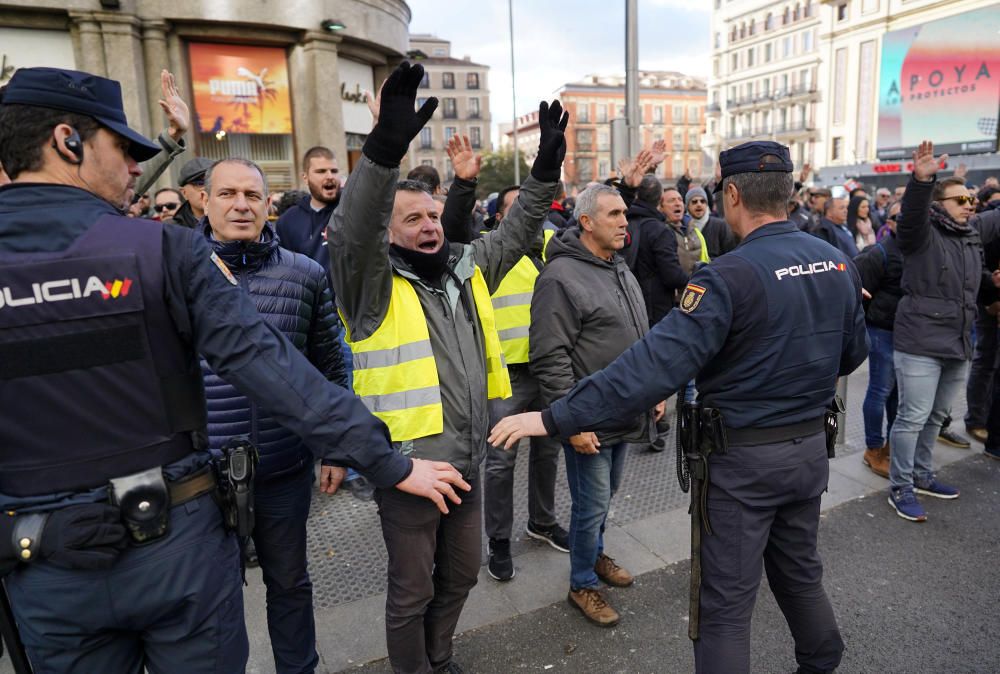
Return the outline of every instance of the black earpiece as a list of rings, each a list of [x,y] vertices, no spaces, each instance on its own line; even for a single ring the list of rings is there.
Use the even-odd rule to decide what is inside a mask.
[[[84,155],[84,150],[81,139],[78,133],[74,128],[65,140],[66,147],[73,156],[72,158],[65,155],[60,149],[55,141],[52,142],[52,146],[63,160],[71,164],[76,165],[82,164]]]

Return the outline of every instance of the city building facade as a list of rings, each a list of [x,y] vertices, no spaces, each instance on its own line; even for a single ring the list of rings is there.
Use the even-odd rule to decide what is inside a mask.
[[[694,177],[704,176],[707,163],[701,148],[701,140],[705,130],[706,86],[701,79],[676,72],[644,71],[639,73],[640,145],[647,148],[657,140],[665,140],[667,147],[667,158],[657,169],[659,177],[668,180],[675,180],[689,170]],[[563,175],[569,192],[582,189],[591,181],[602,181],[616,174],[612,159],[611,120],[625,117],[625,77],[590,75],[579,82],[567,83],[556,94],[570,114],[566,135],[567,152],[563,167]]]
[[[411,144],[409,153],[403,164],[411,169],[418,165],[430,165],[437,169],[445,181],[453,179],[453,170],[446,153],[447,142],[455,134],[468,136],[472,147],[478,151],[489,151],[492,146],[488,80],[489,66],[474,63],[468,55],[460,59],[452,57],[450,42],[431,35],[413,34],[410,38],[408,54],[413,61],[421,63],[425,70],[425,76],[418,94],[418,106],[432,96],[437,97],[440,103],[432,118]]]
[[[520,156],[524,157],[527,164],[531,167],[537,154],[540,140],[540,131],[538,111],[534,110],[527,114],[518,116],[516,120],[517,126],[517,146]],[[499,125],[498,130],[500,137],[499,149],[504,152],[512,152],[514,147],[513,123],[508,122]]]
[[[121,81],[127,119],[133,127],[154,138],[166,123],[159,106],[161,68],[174,72],[182,95],[190,105],[193,119],[187,142],[190,152],[181,156],[160,184],[175,182],[179,165],[195,153],[204,157],[245,156],[263,165],[273,191],[299,185],[298,157],[313,144],[331,146],[345,171],[360,157],[361,146],[373,123],[362,92],[373,89],[407,53],[410,9],[403,0],[346,0],[336,3],[291,0],[281,3],[205,3],[198,0],[35,0],[29,3],[0,1],[0,86],[20,67],[49,66],[83,70]]]

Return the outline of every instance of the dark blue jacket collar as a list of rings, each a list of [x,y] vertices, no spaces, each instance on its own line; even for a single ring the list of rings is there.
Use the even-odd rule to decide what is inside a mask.
[[[204,235],[216,254],[222,259],[231,270],[251,272],[256,271],[279,255],[279,243],[271,223],[265,222],[260,239],[253,242],[236,241],[222,242],[214,238],[207,216],[201,219],[201,227]]]
[[[121,215],[120,211],[107,202],[88,191],[72,186],[38,183],[13,183],[0,188],[0,250],[8,252],[51,252],[65,250],[76,238],[101,217],[105,215]]]
[[[796,233],[801,231],[796,224],[788,220],[776,221],[762,226],[753,231],[743,239],[743,243],[762,237],[766,236],[790,233]]]

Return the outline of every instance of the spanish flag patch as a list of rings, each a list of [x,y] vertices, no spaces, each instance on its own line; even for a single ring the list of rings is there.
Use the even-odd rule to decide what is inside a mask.
[[[706,288],[693,284],[688,284],[681,298],[680,305],[680,309],[685,313],[693,313],[698,307],[702,299],[706,292]]]

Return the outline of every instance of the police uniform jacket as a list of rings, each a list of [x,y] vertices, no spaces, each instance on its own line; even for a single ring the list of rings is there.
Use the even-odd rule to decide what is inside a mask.
[[[983,242],[996,239],[999,224],[996,216],[973,218],[965,225],[958,225],[939,204],[931,204],[934,182],[921,182],[911,178],[906,188],[897,220],[897,240],[904,257],[902,280],[903,297],[899,303],[894,332],[894,348],[905,353],[938,358],[969,359],[972,355],[971,333],[981,286],[988,293],[993,287],[987,271],[983,269]]]
[[[679,307],[605,369],[580,381],[566,397],[553,403],[546,417],[546,428],[565,438],[580,432],[613,428],[618,420],[650,407],[695,377],[700,401],[721,410],[725,424],[731,428],[778,427],[820,418],[832,399],[837,377],[849,374],[867,358],[868,345],[861,302],[860,280],[852,262],[838,250],[801,230],[791,221],[778,221],[756,229],[733,251],[699,270],[690,280]]]
[[[335,299],[352,341],[356,342],[374,335],[387,315],[395,274],[410,282],[421,304],[438,373],[443,419],[443,432],[397,443],[400,452],[417,458],[448,461],[468,479],[477,474],[479,463],[484,458],[489,427],[485,350],[482,327],[475,311],[466,312],[460,296],[472,297],[472,277],[478,265],[491,295],[514,265],[527,253],[540,232],[558,183],[542,183],[530,177],[524,181],[518,198],[498,228],[468,244],[450,244],[449,271],[435,288],[425,283],[403,260],[390,254],[388,232],[399,168],[386,168],[364,156],[351,174],[330,225],[331,267]]]
[[[284,426],[299,435],[318,456],[326,457],[356,468],[381,486],[393,486],[408,475],[411,464],[390,449],[386,426],[372,416],[354,396],[327,382],[279,331],[262,320],[251,300],[212,259],[212,250],[199,231],[158,223],[147,223],[162,231],[163,302],[180,339],[188,345],[190,363],[197,368],[196,351],[219,373]],[[0,265],[17,264],[17,253],[64,251],[103,217],[120,215],[114,207],[86,191],[69,186],[14,184],[0,189]],[[41,508],[107,498],[106,480],[120,475],[75,475],[83,483],[94,488],[77,494],[33,494],[28,498],[13,498],[0,493],[0,502],[5,509],[29,503]],[[13,466],[25,460],[18,452],[23,424],[0,425],[0,465]],[[78,391],[80,412],[107,416],[115,402],[106,390]],[[7,410],[18,400],[19,380],[0,377],[0,399]],[[183,460],[164,468],[167,479],[176,479],[204,464],[204,457],[198,462]],[[75,447],[66,441],[67,461],[58,470],[72,471]],[[57,425],[52,426],[52,438],[65,431]],[[0,329],[0,345],[6,342]]]
[[[221,242],[212,237],[211,227],[204,221],[201,229],[213,250],[231,271],[241,287],[248,292],[261,316],[271,325],[280,330],[324,377],[346,390],[348,381],[339,340],[341,329],[333,305],[326,271],[310,258],[281,248],[270,224],[265,224],[260,241],[250,242],[237,241]],[[260,463],[256,480],[265,481],[312,467],[312,454],[297,435],[282,425],[213,371],[203,358],[201,362],[207,400],[209,447],[217,451],[232,437],[247,436],[260,450]]]

